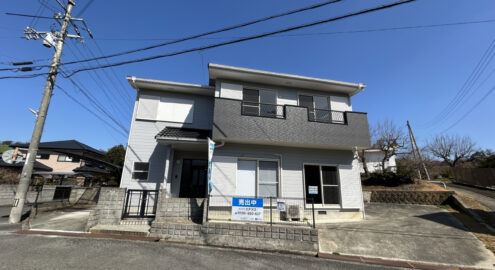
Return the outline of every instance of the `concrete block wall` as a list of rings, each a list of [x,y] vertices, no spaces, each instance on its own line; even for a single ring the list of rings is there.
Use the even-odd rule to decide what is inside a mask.
[[[183,220],[192,221],[196,223],[202,223],[203,217],[203,212],[206,202],[206,198],[166,198],[166,194],[165,190],[160,190],[157,205],[157,209],[156,213],[155,222],[161,222],[179,220]]]
[[[38,196],[37,202],[45,202],[53,200],[53,196],[55,191],[55,186],[44,186],[42,191],[38,193],[39,192],[33,191],[29,191],[27,195],[27,203],[34,203]],[[0,205],[11,205],[14,199],[15,193],[16,193],[17,185],[0,185]]]
[[[100,191],[98,202],[96,208],[91,211],[86,228],[88,229],[99,224],[111,225],[115,225],[120,224],[124,203],[126,193],[126,189],[118,188],[102,187]]]
[[[383,190],[372,190],[371,193],[370,202],[385,203],[410,204],[433,205],[439,205],[443,203],[449,199],[454,193],[453,191],[405,191]]]
[[[225,223],[210,223],[202,225],[196,224],[176,224],[164,222],[154,222],[150,231],[150,236],[209,245],[229,247],[235,247],[262,250],[285,250],[301,252],[316,252],[318,249],[318,230],[306,227],[286,226],[272,226],[264,224],[247,224]]]

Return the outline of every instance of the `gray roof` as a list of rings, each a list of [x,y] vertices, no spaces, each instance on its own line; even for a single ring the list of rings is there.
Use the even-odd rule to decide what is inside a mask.
[[[23,168],[25,162],[24,161],[17,163],[10,164],[5,162],[0,158],[0,167],[4,167],[21,168],[22,170],[22,166]],[[34,168],[35,170],[44,171],[51,171],[54,170],[50,167],[43,164],[39,162],[35,161]]]
[[[106,170],[98,167],[88,166],[82,166],[77,168],[76,168],[72,171],[79,173],[96,173],[105,174],[109,174],[109,171]]]
[[[87,145],[76,140],[62,140],[64,141],[60,141],[42,142],[40,143],[38,148],[41,150],[75,150],[80,151],[91,152],[102,156],[106,154],[102,151],[98,150]],[[29,147],[29,143],[21,144],[23,143],[16,143],[9,145],[12,147],[16,147],[27,148]]]
[[[207,137],[211,136],[211,130],[194,129],[188,128],[187,128],[166,127],[156,135],[155,138],[164,138],[162,137],[171,138],[177,138],[198,139],[207,139]]]

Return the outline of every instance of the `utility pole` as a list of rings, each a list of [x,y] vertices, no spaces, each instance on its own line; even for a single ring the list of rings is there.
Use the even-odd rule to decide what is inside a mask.
[[[36,121],[25,162],[15,196],[10,215],[9,220],[10,223],[20,223],[24,205],[26,201],[26,197],[32,174],[34,164],[36,157],[46,118],[57,74],[63,47],[67,33],[68,26],[71,22],[71,13],[72,9],[75,4],[73,0],[68,0],[68,2],[60,29],[60,35],[55,46],[55,50],[46,82],[43,96]],[[32,31],[31,34],[35,34]],[[50,36],[51,39],[54,36]],[[32,30],[32,28],[27,28]]]
[[[412,148],[414,154],[414,151],[417,151],[418,156],[421,164],[422,164],[424,170],[428,181],[431,181],[430,177],[425,164],[420,150],[415,139],[412,129],[410,125],[409,121],[407,121],[407,124],[411,140]]]

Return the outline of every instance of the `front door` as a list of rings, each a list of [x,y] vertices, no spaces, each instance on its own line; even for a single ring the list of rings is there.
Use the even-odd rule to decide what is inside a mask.
[[[206,196],[207,178],[207,160],[185,159],[184,158],[182,166],[182,171],[180,185],[180,190],[179,197],[184,198],[203,198]]]

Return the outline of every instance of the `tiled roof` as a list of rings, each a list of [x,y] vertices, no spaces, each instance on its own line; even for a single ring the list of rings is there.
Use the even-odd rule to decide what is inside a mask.
[[[98,167],[86,166],[82,166],[74,169],[73,171],[79,173],[94,173],[107,174],[110,172],[106,170]]]
[[[10,164],[5,162],[0,158],[0,167],[5,167],[22,168],[24,165],[24,161],[17,163]],[[52,168],[41,163],[36,161],[34,165],[34,170],[43,171],[50,171],[54,170]]]
[[[78,150],[83,151],[92,152],[99,155],[105,155],[105,153],[89,146],[76,140],[64,140],[62,141],[41,142],[38,148],[40,149],[44,149],[48,150],[50,149],[57,150],[55,149],[64,150]],[[30,144],[12,144],[11,147],[15,147],[28,148]]]
[[[155,138],[159,139],[164,137],[171,138],[169,137],[176,138],[199,139],[207,139],[207,137],[211,136],[211,130],[194,129],[188,128],[165,127],[165,128],[156,135]]]

